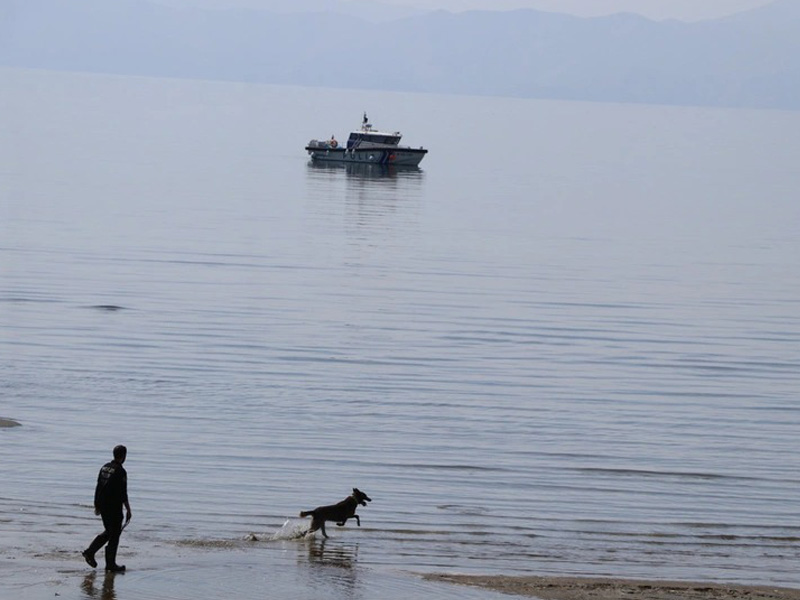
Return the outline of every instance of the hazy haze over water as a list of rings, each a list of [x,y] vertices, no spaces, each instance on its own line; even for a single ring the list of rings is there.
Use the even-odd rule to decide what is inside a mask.
[[[480,10],[507,10],[532,9],[587,16],[594,16],[625,12],[640,14],[652,18],[674,18],[688,20],[711,18],[746,10],[766,4],[771,0],[704,0],[700,2],[693,0],[428,0],[424,2],[417,0],[382,0],[380,4],[393,5],[424,10],[432,10],[441,9],[453,11]],[[160,4],[182,7],[200,7],[217,9],[243,7],[256,9],[265,7],[278,8],[284,3],[274,0],[153,0]],[[304,5],[296,1],[290,4],[285,4],[287,11]],[[313,0],[309,0],[305,3],[309,6],[320,6]]]
[[[153,559],[203,550],[195,565],[211,573],[231,551],[239,564],[300,564],[299,582],[276,578],[278,588],[295,591],[332,582],[331,598],[407,596],[399,571],[612,575],[797,585],[800,355],[799,187],[800,115],[788,112],[673,108],[363,92],[4,70],[0,127],[0,415],[24,425],[0,431],[0,513],[4,534],[0,580],[16,586],[20,565],[47,559],[80,572],[74,556],[99,526],[89,507],[97,470],[116,443],[127,443],[135,519],[120,551],[147,576],[130,573],[124,599],[156,597],[161,579],[187,577]],[[359,172],[310,166],[302,147],[311,137],[345,136],[367,110],[376,127],[402,130],[405,142],[431,149],[420,171]],[[360,512],[363,527],[332,528],[328,545],[266,540],[302,509],[342,499],[356,485],[375,500]],[[238,597],[256,597],[246,583],[259,567],[226,575]],[[374,572],[387,574],[376,596]],[[263,541],[241,542],[251,532]]]

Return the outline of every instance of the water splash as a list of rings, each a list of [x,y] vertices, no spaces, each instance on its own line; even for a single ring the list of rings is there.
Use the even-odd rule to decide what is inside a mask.
[[[299,539],[304,537],[308,531],[308,522],[295,519],[287,519],[280,529],[271,536],[269,540],[286,540]]]
[[[267,533],[259,534],[251,533],[244,537],[246,541],[281,541],[301,539],[305,537],[308,530],[308,523],[297,519],[289,519],[286,520],[282,526],[278,530],[273,533]]]

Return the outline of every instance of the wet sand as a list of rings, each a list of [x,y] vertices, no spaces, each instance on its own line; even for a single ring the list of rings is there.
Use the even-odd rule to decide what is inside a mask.
[[[430,581],[446,581],[501,592],[512,595],[532,597],[544,600],[743,600],[800,600],[800,590],[774,587],[733,585],[714,583],[702,583],[602,578],[462,575],[432,574],[424,576]]]
[[[18,600],[173,600],[196,600],[232,598],[239,600],[263,600],[271,598],[290,598],[294,600],[405,600],[409,598],[434,598],[438,600],[503,600],[504,595],[486,589],[455,586],[448,582],[428,581],[414,573],[369,563],[369,544],[360,545],[359,536],[341,534],[335,538],[256,542],[245,540],[193,540],[155,541],[135,532],[124,534],[118,560],[128,566],[125,574],[104,573],[102,555],[98,557],[101,566],[95,570],[85,563],[79,552],[96,531],[88,528],[83,532],[55,529],[31,536],[0,529],[0,598]]]

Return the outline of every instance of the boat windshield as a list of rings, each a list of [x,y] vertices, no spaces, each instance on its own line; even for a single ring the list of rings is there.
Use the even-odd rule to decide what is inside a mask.
[[[347,143],[347,147],[351,148],[356,146],[362,142],[368,142],[376,144],[391,145],[397,145],[401,139],[399,135],[365,132],[352,132]]]

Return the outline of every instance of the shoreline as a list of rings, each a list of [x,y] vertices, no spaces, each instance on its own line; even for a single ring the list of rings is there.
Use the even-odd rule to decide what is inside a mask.
[[[756,586],[735,584],[624,579],[618,578],[527,576],[484,575],[470,575],[433,573],[422,576],[427,580],[471,586],[518,596],[524,596],[547,600],[669,600],[800,600],[800,589],[766,586]]]

